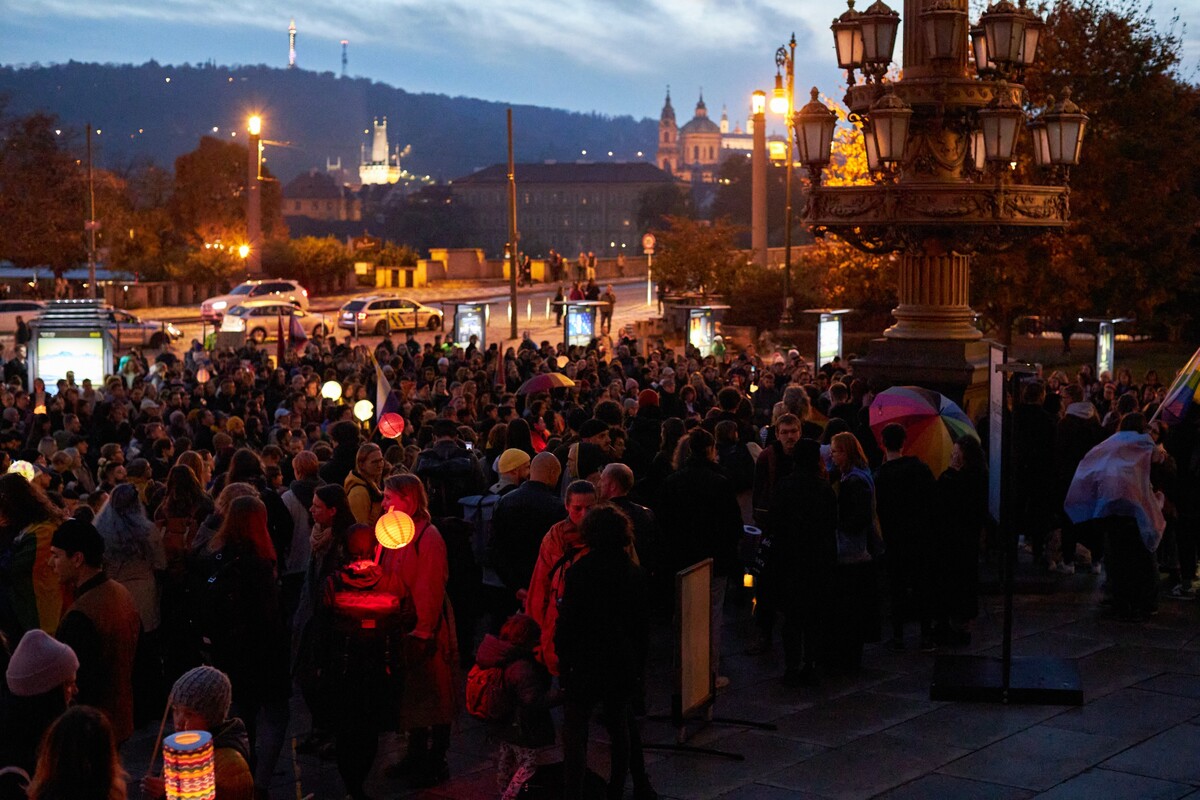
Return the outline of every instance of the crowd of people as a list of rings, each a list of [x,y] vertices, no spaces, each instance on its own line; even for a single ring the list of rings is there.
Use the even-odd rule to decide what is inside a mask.
[[[711,558],[712,680],[722,690],[722,616],[727,596],[754,576],[754,654],[770,648],[779,629],[789,686],[859,669],[865,642],[880,641],[886,597],[894,649],[905,649],[905,625],[918,622],[922,649],[966,644],[977,605],[976,568],[990,543],[985,452],[972,436],[956,441],[949,469],[939,476],[905,450],[905,428],[869,429],[870,387],[839,361],[814,371],[795,351],[701,357],[694,348],[645,347],[623,331],[610,348],[561,348],[529,339],[503,352],[387,338],[375,348],[317,337],[276,364],[252,344],[239,351],[129,354],[103,386],[64,378],[52,389],[14,377],[0,391],[0,707],[0,768],[0,797],[124,798],[126,778],[116,750],[136,729],[164,721],[214,734],[219,799],[265,797],[287,735],[295,692],[313,722],[297,748],[335,759],[348,796],[362,798],[383,731],[401,731],[408,742],[402,760],[379,768],[417,788],[448,780],[447,754],[463,695],[496,741],[498,792],[507,800],[540,779],[579,799],[598,780],[617,798],[631,779],[638,800],[656,798],[641,750],[650,618],[673,609],[675,572]],[[1053,559],[1050,531],[1061,528],[1062,563],[1072,564],[1075,540],[1095,541],[1061,519],[1063,480],[1110,424],[1130,432],[1145,424],[1138,387],[1095,388],[1082,376],[1075,384],[1031,383],[1015,410],[1025,529],[1037,556]],[[598,709],[613,748],[606,781],[585,769],[589,724]],[[1183,594],[1195,571],[1194,527],[1180,524],[1170,542]],[[1179,449],[1167,496],[1181,506],[1195,494],[1195,459]],[[565,373],[573,387],[522,394],[524,381],[549,370]],[[356,401],[382,399],[401,424],[355,419]],[[161,797],[164,784],[153,764],[142,793]],[[557,740],[564,760],[558,773],[540,763]],[[412,522],[399,548],[390,539],[396,519]]]

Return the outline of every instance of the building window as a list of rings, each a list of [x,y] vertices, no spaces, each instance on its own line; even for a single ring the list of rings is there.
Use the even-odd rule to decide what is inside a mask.
[[[693,146],[693,157],[694,161],[698,161],[700,157],[699,152],[700,154],[700,148],[697,146]]]

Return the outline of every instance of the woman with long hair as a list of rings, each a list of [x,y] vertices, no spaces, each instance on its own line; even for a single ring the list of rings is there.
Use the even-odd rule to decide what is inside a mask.
[[[437,528],[431,523],[427,493],[420,479],[413,475],[391,475],[384,483],[384,509],[402,511],[416,524],[414,538],[406,547],[384,551],[381,562],[384,572],[383,587],[400,597],[402,605],[409,605],[415,613],[415,627],[406,635],[403,649],[407,666],[403,684],[403,697],[400,710],[400,729],[408,731],[408,749],[397,771],[410,774],[414,785],[427,787],[442,783],[450,777],[445,755],[448,751],[451,725],[458,707],[454,687],[454,666],[458,660],[454,615],[445,589],[449,574],[445,543]]]
[[[108,502],[95,520],[95,525],[105,542],[104,561],[108,576],[128,589],[140,616],[142,629],[134,665],[134,705],[135,721],[140,723],[154,719],[166,694],[160,630],[162,620],[159,576],[166,570],[167,563],[162,530],[147,518],[135,485],[121,484],[115,488]]]
[[[195,476],[200,486],[203,488],[207,487],[211,478],[211,466],[200,452],[193,450],[186,450],[177,457],[176,462],[176,466],[185,466],[191,469]]]
[[[126,783],[112,728],[102,712],[87,706],[78,706],[67,709],[48,730],[43,740],[37,765],[28,793],[30,800],[124,800],[126,796]]]
[[[44,491],[15,472],[0,476],[0,549],[12,549],[6,572],[0,572],[0,590],[7,593],[8,604],[15,618],[11,622],[18,630],[9,633],[18,633],[38,627],[53,635],[63,611],[63,591],[56,574],[49,566],[51,539],[62,518],[62,512],[48,500]]]
[[[529,423],[524,418],[514,417],[509,421],[506,433],[506,449],[519,449],[529,454],[531,458],[537,453],[533,445]]]
[[[280,753],[288,721],[290,631],[281,612],[275,550],[268,531],[266,506],[256,495],[235,498],[209,548],[215,552],[207,562],[206,577],[196,601],[204,605],[198,612],[206,638],[211,642],[211,664],[229,675],[233,688],[233,703],[246,725],[252,751],[249,763],[255,775],[255,787],[267,792]]]
[[[839,474],[835,489],[838,496],[837,559],[832,582],[831,612],[835,621],[830,636],[828,665],[834,672],[856,672],[860,667],[864,643],[878,641],[881,633],[875,557],[880,553],[881,540],[875,510],[874,483],[865,454],[857,438],[850,431],[843,431],[830,438],[831,459]]]

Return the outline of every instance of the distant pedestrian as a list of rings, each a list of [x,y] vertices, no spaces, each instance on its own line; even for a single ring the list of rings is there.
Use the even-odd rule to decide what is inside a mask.
[[[605,305],[601,307],[601,327],[604,332],[611,330],[611,325],[617,299],[612,285],[608,284],[599,298]]]

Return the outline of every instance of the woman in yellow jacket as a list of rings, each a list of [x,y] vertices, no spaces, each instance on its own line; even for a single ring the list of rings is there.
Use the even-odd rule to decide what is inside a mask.
[[[0,546],[0,552],[8,550],[7,575],[0,576],[0,582],[8,596],[7,600],[17,623],[24,632],[38,627],[52,635],[58,626],[64,605],[64,589],[49,564],[51,538],[62,519],[61,512],[52,505],[42,490],[16,472],[0,476],[0,528],[18,532],[10,542]]]
[[[343,487],[349,504],[356,521],[373,527],[382,513],[383,494],[380,486],[386,462],[379,445],[368,443],[360,446],[356,454],[355,467],[344,480]]]

